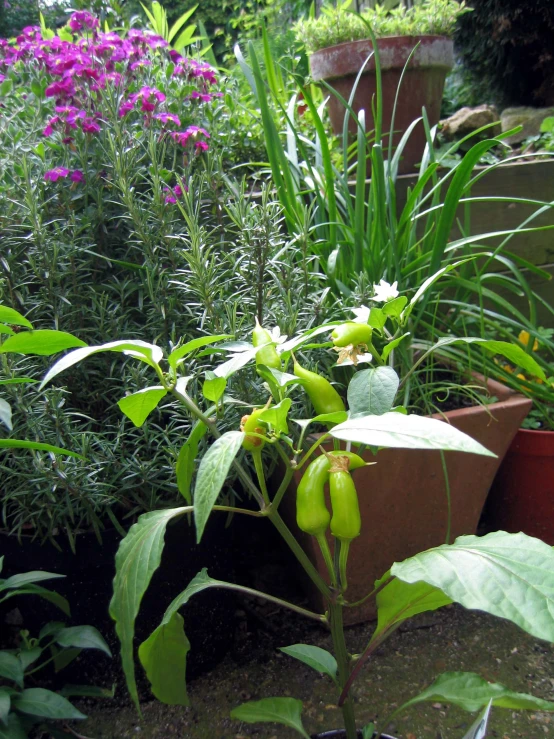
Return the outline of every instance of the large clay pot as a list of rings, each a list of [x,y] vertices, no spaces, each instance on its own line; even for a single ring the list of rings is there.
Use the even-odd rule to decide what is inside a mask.
[[[393,147],[398,144],[403,134],[414,120],[420,117],[425,106],[430,125],[434,126],[439,121],[441,103],[446,75],[453,65],[453,43],[451,39],[441,36],[418,36],[414,37],[396,36],[378,40],[382,77],[383,109],[383,134],[385,147],[387,147],[396,93],[404,67],[412,51],[417,46],[405,73],[399,95],[394,123]],[[371,39],[345,43],[319,50],[310,57],[310,67],[312,76],[315,82],[324,80],[345,99],[349,100],[356,77],[373,49]],[[366,128],[368,132],[374,129],[372,106],[376,92],[375,62],[373,55],[367,64],[358,84],[353,101],[353,111],[365,110]],[[413,172],[422,158],[426,142],[424,127],[421,121],[414,129],[404,150],[399,167],[399,173]],[[346,109],[337,97],[330,95],[328,105],[334,133],[341,136]],[[357,126],[351,116],[348,129],[354,134]]]
[[[448,509],[440,452],[403,449],[382,449],[374,456],[368,451],[363,457],[378,464],[357,470],[353,474],[358,492],[362,521],[362,534],[352,542],[349,555],[347,600],[354,603],[373,590],[374,582],[384,574],[395,561],[401,561],[429,548],[443,544],[446,536]],[[445,452],[451,495],[451,541],[461,535],[475,533],[488,492],[500,464],[515,434],[531,407],[531,401],[496,382],[486,383],[490,394],[497,397],[499,401],[484,407],[478,406],[451,411],[445,414],[446,421],[475,439],[496,454],[496,458],[453,452]],[[313,538],[299,531],[294,520],[295,491],[301,475],[297,474],[285,498],[285,513],[288,522],[325,579],[327,572],[319,547]],[[344,617],[346,623],[358,623],[375,618],[374,600],[370,599],[358,608],[345,608]],[[316,610],[323,607],[319,593],[309,585],[309,592]]]
[[[487,529],[493,530],[500,529],[515,533],[520,531],[543,540],[550,545],[554,545],[554,432],[550,431],[519,429],[499,469],[494,481],[484,514],[484,523]]]

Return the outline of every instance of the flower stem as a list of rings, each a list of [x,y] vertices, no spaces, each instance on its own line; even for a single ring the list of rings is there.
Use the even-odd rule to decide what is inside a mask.
[[[348,676],[349,662],[344,635],[343,614],[343,604],[330,602],[329,607],[329,617],[331,632],[335,655],[338,667],[338,679],[339,687],[343,692]],[[353,703],[351,698],[348,696],[341,706],[346,734],[346,739],[357,739],[357,735]]]

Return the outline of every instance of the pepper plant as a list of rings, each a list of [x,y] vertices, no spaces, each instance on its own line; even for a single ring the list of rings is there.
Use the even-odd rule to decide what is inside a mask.
[[[227,342],[227,335],[209,335],[180,343],[167,354],[158,346],[141,340],[124,340],[77,348],[60,359],[45,376],[43,385],[74,365],[99,352],[118,352],[149,368],[156,383],[119,400],[120,410],[139,427],[164,399],[177,399],[192,419],[192,430],[179,455],[176,471],[185,506],[143,514],[122,541],[116,559],[114,593],[110,608],[121,644],[121,656],[130,694],[138,707],[133,643],[135,622],[143,596],[160,562],[168,523],[192,513],[199,542],[211,515],[232,513],[270,519],[325,600],[325,612],[317,613],[272,595],[232,583],[213,580],[204,568],[169,605],[160,624],[137,651],[155,696],[165,703],[188,705],[185,676],[188,645],[180,610],[194,595],[208,588],[230,589],[263,598],[330,627],[335,654],[309,645],[291,645],[283,652],[314,667],[335,682],[348,739],[356,739],[356,720],[349,688],[375,649],[409,617],[455,602],[508,619],[538,638],[554,641],[554,552],[545,543],[522,534],[493,533],[483,537],[463,536],[391,566],[368,596],[376,599],[378,619],[375,631],[362,655],[349,655],[343,627],[343,610],[357,605],[348,601],[348,547],[354,537],[372,535],[361,528],[354,470],[367,464],[363,452],[384,447],[445,450],[492,456],[482,445],[444,422],[408,413],[394,402],[403,381],[392,367],[392,355],[403,336],[403,328],[430,284],[425,284],[409,298],[394,295],[393,286],[380,283],[376,292],[386,299],[382,306],[359,311],[355,322],[324,324],[286,339],[256,324],[251,342]],[[554,703],[514,693],[499,684],[489,684],[474,673],[447,673],[403,707],[427,700],[452,702],[471,711],[494,706],[554,711]],[[220,432],[228,407],[242,400],[231,395],[237,374],[252,362],[265,382],[267,401],[244,415],[240,428]],[[289,697],[274,697],[243,704],[232,711],[233,718],[248,722],[282,722],[308,737],[301,721],[301,702]],[[301,476],[296,500],[297,526],[318,539],[328,572],[318,571],[281,515],[281,504],[294,475]],[[540,376],[542,369],[520,345],[463,337],[449,341],[479,343],[482,351],[499,354]],[[255,510],[216,503],[232,467],[255,503]],[[315,354],[335,356],[351,375],[345,394],[323,375],[301,365],[316,367]],[[272,449],[282,462],[278,485],[268,486],[262,458]],[[219,357],[223,351],[229,356],[202,377],[194,377],[194,356]],[[311,418],[295,418],[293,400],[305,392],[315,409]],[[213,438],[195,472],[200,439],[206,435]],[[323,489],[329,482],[332,512],[327,509]],[[255,474],[249,474],[248,455],[252,458]],[[366,727],[364,736],[372,736],[373,727]],[[323,429],[314,439],[309,432]],[[201,388],[196,397],[191,387]]]

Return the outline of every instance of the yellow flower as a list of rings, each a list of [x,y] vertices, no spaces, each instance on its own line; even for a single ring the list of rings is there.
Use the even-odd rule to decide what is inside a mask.
[[[524,381],[528,380],[527,379],[524,374],[521,373],[516,375],[517,378],[522,380]]]
[[[530,339],[530,335],[527,331],[523,330],[519,333],[518,340],[526,346],[528,346]],[[532,351],[537,351],[539,348],[539,342],[535,337]]]

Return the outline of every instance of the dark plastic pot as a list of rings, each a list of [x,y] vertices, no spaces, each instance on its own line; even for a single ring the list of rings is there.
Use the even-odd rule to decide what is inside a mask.
[[[311,735],[311,739],[346,739],[346,734],[344,730],[334,730],[325,732]],[[390,735],[386,734],[381,734],[381,739],[396,739]],[[359,730],[358,735],[359,739],[362,739],[362,734]],[[377,734],[373,734],[373,739],[377,738]]]
[[[86,657],[87,663],[100,665],[103,677],[113,669],[118,675],[119,661],[117,657],[119,646],[108,610],[112,594],[112,583],[115,572],[115,556],[121,538],[115,530],[104,532],[101,545],[92,533],[77,535],[76,554],[71,551],[66,539],[59,537],[60,552],[49,542],[41,543],[24,536],[21,544],[16,537],[0,534],[0,554],[5,556],[2,577],[31,570],[43,570],[66,575],[63,579],[45,581],[44,586],[58,592],[67,598],[71,605],[71,625],[89,624],[97,627],[110,645],[115,657],[110,665],[98,660],[99,653]],[[183,518],[168,526],[162,560],[142,601],[136,624],[137,644],[147,638],[159,624],[166,608],[203,567],[207,567],[210,576],[224,580],[233,580],[233,562],[229,547],[229,534],[225,527],[225,516],[211,516],[200,546],[196,544],[194,526]],[[229,637],[234,610],[234,598],[230,591],[210,589],[190,600],[184,611],[186,633],[192,645],[187,660],[187,677],[194,677],[214,667],[226,654],[232,641]],[[36,596],[23,596],[9,600],[0,607],[0,623],[3,627],[7,613],[16,608],[21,612],[20,624],[14,622],[11,633],[25,627],[35,635],[47,621],[66,619],[60,610]],[[9,638],[8,629],[0,628],[3,638]],[[63,671],[65,682],[69,681],[68,672]]]
[[[383,108],[383,134],[386,151],[397,89],[405,65],[412,51],[417,48],[410,61],[403,79],[394,121],[393,147],[398,144],[403,134],[413,121],[420,117],[425,106],[431,128],[439,121],[441,103],[446,75],[453,65],[453,43],[451,39],[441,36],[420,36],[414,37],[396,36],[378,40],[382,78]],[[314,82],[324,80],[345,99],[349,100],[357,75],[373,49],[371,39],[344,43],[317,51],[310,58],[310,68]],[[355,112],[365,109],[366,131],[375,129],[372,114],[372,102],[376,93],[376,81],[374,56],[367,64],[357,86],[352,107]],[[421,160],[426,143],[424,127],[420,120],[412,133],[403,153],[398,173],[415,172],[415,165]],[[331,122],[336,135],[342,135],[345,112],[344,106],[334,95],[330,95],[328,103]],[[349,123],[350,133],[356,134],[356,125],[351,116]]]
[[[520,429],[517,433],[494,480],[484,514],[483,521],[486,528],[490,530],[502,529],[514,533],[521,531],[527,534],[541,539],[550,545],[554,545],[554,432],[547,431]]]

